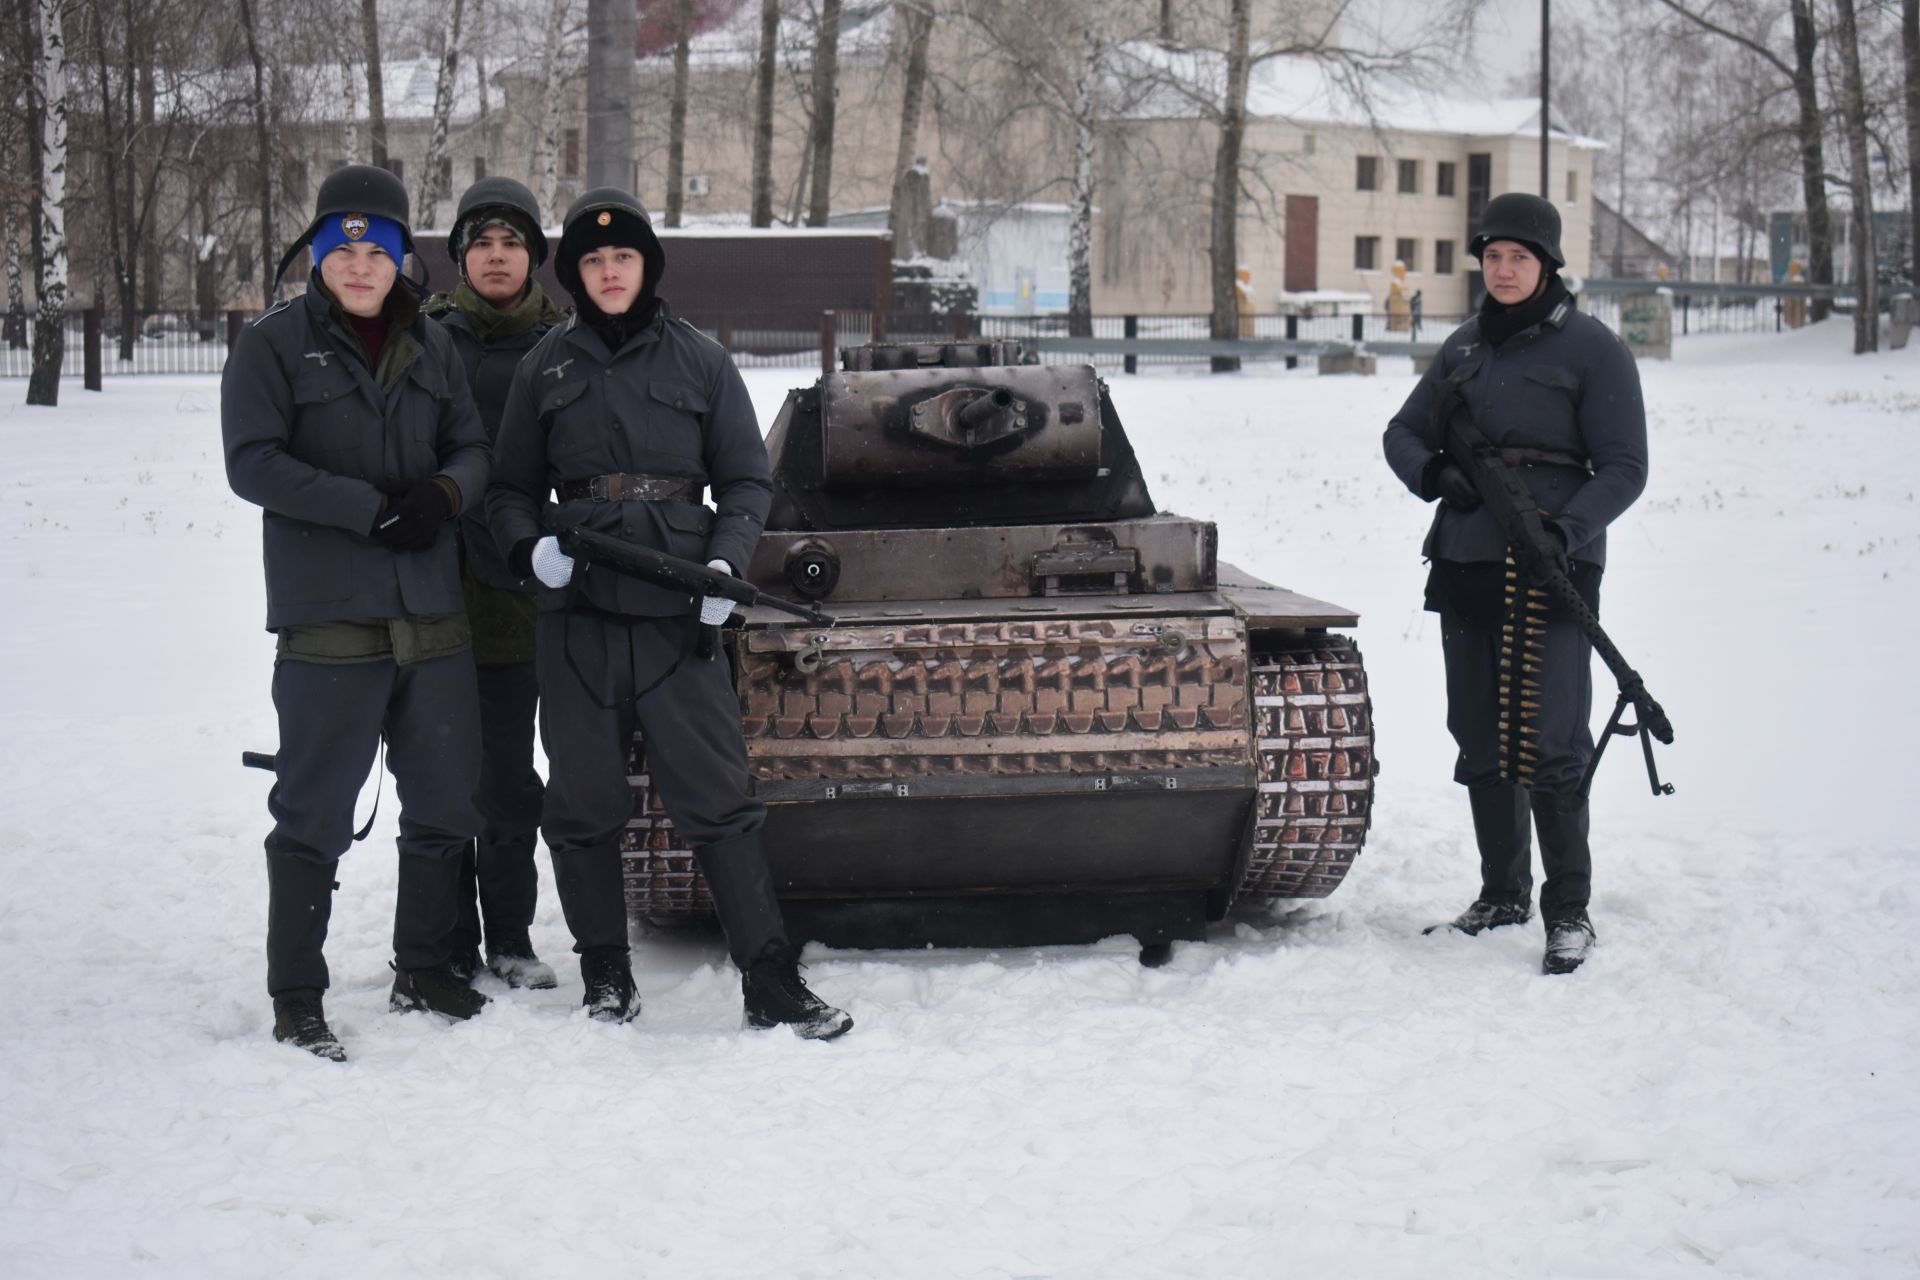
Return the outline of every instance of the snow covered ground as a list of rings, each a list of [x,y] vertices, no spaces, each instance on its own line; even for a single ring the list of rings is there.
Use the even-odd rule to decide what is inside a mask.
[[[1919,836],[1912,766],[1920,690],[1910,650],[1920,559],[1920,349],[1855,360],[1839,322],[1784,336],[1694,338],[1644,373],[1653,424],[1654,480],[1614,535],[1604,616],[1679,731],[1660,763],[1679,794],[1651,799],[1633,743],[1617,744],[1596,789],[1596,958],[1570,979],[1540,977],[1538,926],[1472,940],[1418,933],[1468,902],[1476,883],[1464,797],[1450,782],[1435,621],[1418,610],[1425,509],[1396,486],[1379,457],[1379,432],[1412,383],[1402,362],[1378,379],[1160,374],[1112,383],[1161,507],[1218,518],[1225,559],[1361,611],[1383,763],[1373,836],[1347,884],[1329,900],[1232,922],[1148,972],[1129,942],[1037,951],[809,954],[811,980],[860,1024],[829,1046],[740,1031],[737,983],[716,940],[653,936],[637,943],[645,1016],[625,1029],[586,1022],[549,875],[534,940],[563,970],[559,991],[506,993],[461,1027],[386,1013],[394,804],[342,866],[329,1010],[354,1059],[336,1067],[273,1044],[262,981],[264,778],[236,767],[239,749],[274,745],[256,513],[226,490],[214,378],[118,378],[97,396],[68,383],[60,410],[0,409],[0,974],[0,1272],[12,1277],[753,1276],[1906,1276],[1920,1272]],[[793,374],[749,375],[767,417]]]

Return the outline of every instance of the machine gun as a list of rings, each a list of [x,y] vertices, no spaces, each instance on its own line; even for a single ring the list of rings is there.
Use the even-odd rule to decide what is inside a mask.
[[[697,597],[723,596],[744,607],[765,606],[817,624],[832,626],[835,619],[813,604],[801,604],[759,590],[749,582],[703,565],[589,530],[576,528],[561,531],[556,535],[561,548],[567,555]]]
[[[1653,795],[1673,794],[1673,786],[1660,780],[1654,760],[1652,739],[1670,746],[1674,737],[1673,728],[1660,704],[1647,692],[1644,682],[1609,638],[1584,598],[1562,570],[1532,492],[1466,413],[1452,412],[1459,406],[1456,385],[1436,405],[1434,423],[1441,451],[1471,479],[1487,508],[1504,529],[1515,563],[1549,598],[1562,606],[1614,675],[1619,691],[1616,706],[1582,777],[1579,794],[1586,797],[1607,743],[1615,734],[1640,738]],[[1621,723],[1629,703],[1636,709],[1637,723]]]

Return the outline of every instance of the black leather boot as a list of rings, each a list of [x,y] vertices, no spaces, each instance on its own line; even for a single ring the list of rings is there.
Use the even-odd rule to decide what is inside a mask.
[[[758,830],[697,849],[696,857],[709,888],[734,963],[744,974],[772,940],[787,941],[783,918]]]
[[[1589,838],[1589,806],[1583,797],[1536,792],[1532,796],[1532,818],[1539,835],[1544,878],[1540,900],[1541,915],[1550,924],[1577,915],[1584,920],[1591,893],[1591,858]]]
[[[582,952],[580,964],[584,987],[583,1004],[592,1020],[616,1023],[628,1022],[639,1016],[641,1005],[632,975],[629,951],[624,947],[593,947]]]
[[[828,1040],[842,1035],[854,1025],[850,1015],[825,1003],[813,994],[800,977],[797,953],[783,938],[770,941],[743,973],[742,985],[747,1021],[752,1028],[763,1029],[779,1025],[789,1025],[800,1038]]]
[[[1422,931],[1428,935],[1444,928],[1474,936],[1488,929],[1524,923],[1531,918],[1531,828],[1526,791],[1512,784],[1496,783],[1470,787],[1468,793],[1481,864],[1482,888],[1475,902],[1448,924],[1430,926]]]
[[[621,855],[616,845],[612,844],[552,855],[557,890],[564,916],[575,943],[575,951],[583,955],[593,948],[610,947],[625,951],[629,942]]]
[[[315,990],[294,990],[272,997],[275,1016],[274,1037],[279,1042],[291,1044],[325,1060],[343,1062],[347,1055],[327,1024],[323,1010],[322,992]]]

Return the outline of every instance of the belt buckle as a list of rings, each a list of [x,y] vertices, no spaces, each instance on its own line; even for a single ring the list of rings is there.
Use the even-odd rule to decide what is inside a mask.
[[[588,495],[591,500],[599,502],[611,501],[610,488],[610,475],[602,474],[591,477],[588,483]]]

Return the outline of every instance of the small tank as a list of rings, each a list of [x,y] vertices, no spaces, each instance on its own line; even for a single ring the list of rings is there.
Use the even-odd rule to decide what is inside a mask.
[[[762,590],[817,603],[836,618],[827,628],[756,607],[727,635],[754,788],[767,805],[766,848],[792,934],[839,947],[1018,946],[1135,935],[1151,964],[1239,902],[1327,896],[1340,884],[1367,836],[1375,778],[1371,707],[1351,611],[1259,580],[1219,560],[1213,523],[1157,510],[1105,386],[1091,367],[1027,364],[1016,342],[849,347],[839,371],[789,395],[768,436],[776,493],[747,577]],[[712,913],[695,861],[653,794],[642,743],[631,767],[637,797],[626,845],[628,902],[635,915],[668,920]]]

